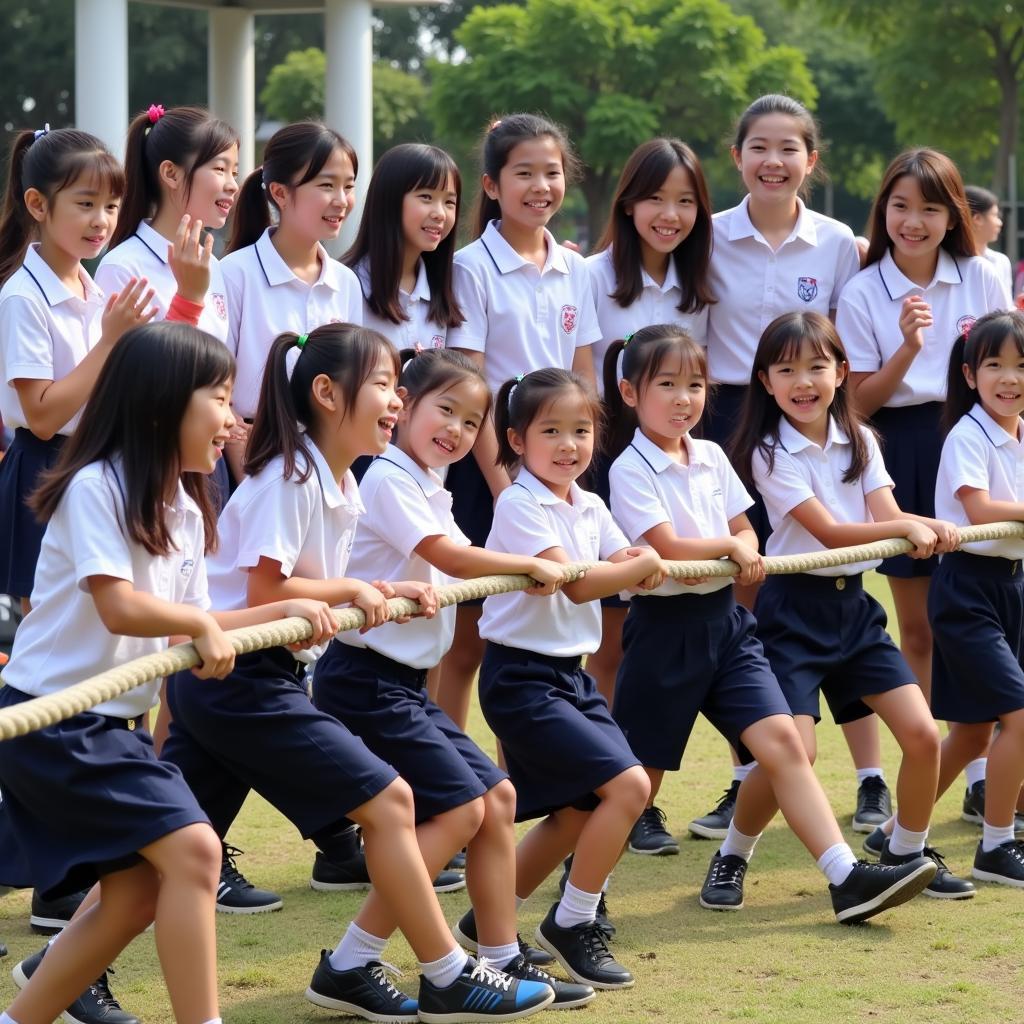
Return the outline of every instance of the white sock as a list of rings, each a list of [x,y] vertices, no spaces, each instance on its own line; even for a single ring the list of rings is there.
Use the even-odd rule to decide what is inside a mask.
[[[218,1017],[204,1023],[206,1024],[223,1024],[222,1017]]]
[[[732,855],[741,857],[744,861],[749,862],[760,835],[751,837],[740,832],[732,821],[719,851],[721,857]]]
[[[921,832],[910,831],[902,826],[897,817],[889,841],[889,852],[897,856],[906,856],[912,854],[921,854],[924,848],[928,833],[927,829]]]
[[[519,897],[517,894],[515,897],[515,905],[517,910],[521,908],[525,903],[529,897]]]
[[[567,881],[561,898],[555,913],[555,922],[559,927],[568,928],[580,924],[588,924],[595,922],[597,907],[601,896],[601,892],[589,893],[575,887],[571,882]]]
[[[758,762],[754,761],[745,765],[733,765],[733,781],[742,783],[749,774],[756,766]]]
[[[0,1016],[0,1024],[18,1024],[7,1012],[3,1012]]]
[[[856,777],[859,784],[863,782],[868,778],[875,775],[884,781],[885,777],[883,768],[877,767],[870,767],[862,769],[856,769]]]
[[[469,958],[467,954],[459,947],[455,947],[445,956],[438,960],[427,963],[418,962],[418,966],[423,975],[437,988],[446,988],[453,984],[462,972]]]
[[[832,886],[838,886],[845,882],[857,864],[857,860],[850,846],[845,843],[838,843],[827,849],[817,860],[817,865]]]
[[[380,960],[389,939],[375,936],[367,932],[353,922],[349,926],[335,950],[330,954],[329,959],[332,968],[337,971],[345,971],[364,966],[372,960]]]
[[[1012,823],[1004,827],[990,825],[987,820],[983,824],[983,835],[982,844],[984,852],[990,852],[998,846],[1010,841],[1014,840],[1014,828]]]
[[[987,758],[983,757],[971,761],[965,767],[964,772],[968,789],[973,788],[977,783],[985,780],[986,776]]]
[[[479,943],[477,953],[479,960],[486,958],[488,962],[493,963],[498,969],[502,969],[521,954],[517,940],[513,942],[498,946],[489,946]]]

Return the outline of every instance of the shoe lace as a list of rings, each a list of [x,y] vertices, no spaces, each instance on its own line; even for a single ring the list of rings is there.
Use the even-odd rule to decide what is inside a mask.
[[[226,844],[223,848],[222,867],[222,877],[240,889],[251,889],[255,888],[238,869],[235,858],[243,855],[244,851]]]
[[[666,827],[666,813],[658,807],[652,805],[644,810],[638,822],[642,831],[646,834],[659,834],[667,831]]]
[[[725,791],[717,804],[713,813],[717,813],[735,804],[738,791],[738,783],[734,781]]]
[[[735,859],[731,858],[720,858],[713,864],[708,882],[710,886],[723,888],[728,887],[741,889],[747,868],[747,862],[737,856]]]
[[[474,967],[470,975],[471,979],[481,981],[486,985],[506,991],[510,988],[513,978],[497,968],[485,957],[481,957]]]
[[[944,858],[936,848],[926,846],[922,852],[922,856],[930,859],[935,862],[940,873],[950,873]]]
[[[596,909],[596,914],[598,917],[609,918],[609,913],[608,906],[606,898],[606,894],[602,890]]]
[[[581,927],[581,936],[587,955],[593,961],[598,962],[612,958],[608,947],[607,938],[599,923],[595,922]]]
[[[865,778],[861,785],[861,810],[868,812],[881,814],[885,813],[884,800],[884,794],[887,788],[883,779],[878,776],[873,775]]]
[[[1014,840],[1009,846],[1009,853],[1018,863],[1024,866],[1024,840]]]
[[[397,967],[385,961],[374,963],[369,969],[369,974],[380,986],[384,987],[388,995],[395,999],[404,998],[404,994],[393,984],[392,978],[400,979],[404,976]]]
[[[90,990],[95,997],[98,1005],[112,1009],[121,1009],[119,1002],[113,995],[109,987],[108,974],[112,976],[115,972],[113,967],[109,967],[90,987]]]

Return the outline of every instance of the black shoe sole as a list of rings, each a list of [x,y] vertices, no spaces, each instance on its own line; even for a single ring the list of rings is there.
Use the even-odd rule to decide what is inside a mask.
[[[305,998],[313,1004],[326,1009],[338,1010],[346,1013],[377,1024],[413,1024],[419,1020],[419,1014],[415,1012],[410,1015],[388,1014],[378,1014],[354,1003],[329,997],[317,992],[310,985],[305,992]]]
[[[866,920],[886,910],[900,905],[912,899],[924,890],[936,873],[936,865],[929,860],[913,872],[870,900],[857,906],[848,908],[835,914],[837,922],[844,924],[855,924]]]
[[[595,989],[604,990],[620,990],[632,988],[635,983],[635,979],[631,978],[627,981],[614,983],[586,977],[577,972],[552,943],[548,942],[538,926],[535,933],[536,944],[553,956],[573,981],[589,985]]]

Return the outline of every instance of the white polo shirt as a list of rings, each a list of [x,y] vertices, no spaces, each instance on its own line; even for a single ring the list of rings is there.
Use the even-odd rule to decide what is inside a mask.
[[[572,561],[594,561],[606,559],[630,545],[600,498],[572,483],[569,502],[560,499],[525,467],[521,469],[515,482],[501,493],[496,504],[492,527],[486,543],[488,549],[534,557],[553,547],[561,547]],[[577,606],[561,591],[547,598],[518,593],[490,596],[485,601],[478,628],[481,638],[507,646],[558,657],[580,657],[594,653],[601,644],[601,603],[595,600]]]
[[[586,262],[591,284],[601,336],[593,350],[599,390],[603,394],[603,371],[605,354],[613,341],[624,339],[644,327],[659,324],[675,324],[687,330],[698,344],[705,345],[710,306],[694,313],[681,312],[678,308],[681,292],[675,262],[670,258],[664,283],[660,285],[641,267],[642,291],[639,297],[627,307],[622,307],[611,295],[616,286],[612,257],[612,247],[608,248],[587,258]]]
[[[390,444],[384,454],[372,461],[359,485],[366,512],[358,527],[347,573],[357,579],[412,580],[443,586],[453,580],[414,552],[417,545],[427,537],[446,536],[459,545],[471,544],[454,521],[451,510],[452,497],[436,473],[423,469],[400,448]],[[369,648],[402,664],[424,670],[435,667],[451,646],[454,634],[456,609],[454,605],[441,609],[433,619],[415,618],[404,626],[389,622],[361,636],[357,631],[346,632],[338,638],[351,646]]]
[[[256,566],[262,556],[280,563],[283,575],[319,580],[345,577],[358,519],[364,511],[356,480],[348,471],[340,488],[323,456],[307,436],[306,441],[312,455],[313,467],[305,482],[299,480],[305,461],[299,454],[295,474],[287,480],[283,477],[283,457],[274,458],[258,475],[243,479],[218,518],[219,548],[209,559],[209,582],[211,599],[217,609],[234,610],[248,607],[248,570]]]
[[[791,234],[776,251],[750,221],[748,196],[736,207],[713,215],[714,239],[710,267],[710,285],[717,302],[708,309],[707,345],[711,378],[720,383],[747,386],[758,342],[765,328],[777,317],[788,312],[814,311],[827,315],[836,308],[842,287],[859,271],[859,258],[852,231],[844,224],[809,209],[798,198],[799,216]]]
[[[879,261],[860,271],[841,293],[835,324],[847,351],[852,372],[876,372],[904,343],[899,324],[903,301],[910,295],[919,295],[931,305],[934,326],[923,329],[924,345],[888,402],[886,407],[902,407],[944,400],[949,358],[954,342],[964,328],[988,312],[1011,308],[1010,296],[991,265],[982,257],[954,257],[941,248],[934,277],[925,289],[909,280],[899,269],[888,250]]]
[[[332,258],[322,245],[318,246],[321,270],[317,281],[312,286],[298,278],[276,250],[271,240],[272,228],[268,228],[255,243],[227,255],[221,263],[228,297],[229,325],[228,344],[236,356],[237,372],[232,403],[243,417],[252,418],[255,413],[267,357],[272,343],[279,334],[286,332],[307,333],[324,324],[340,322],[362,324],[362,295],[357,279],[350,269]]]
[[[1013,291],[1013,270],[1008,256],[1000,251],[987,247],[983,254],[995,270],[1006,290],[1007,294],[1012,297]]]
[[[860,428],[868,448],[869,460],[859,480],[847,483],[842,478],[850,465],[851,448],[849,439],[830,415],[828,438],[823,449],[800,433],[783,417],[780,421],[780,444],[774,448],[774,464],[770,474],[764,455],[755,449],[752,461],[752,472],[757,490],[763,497],[773,530],[765,548],[769,556],[795,554],[822,550],[826,547],[790,515],[791,511],[808,499],[817,498],[838,523],[873,523],[866,501],[867,494],[884,487],[893,488],[893,482],[886,470],[875,436],[866,426]],[[810,574],[830,577],[854,575],[876,567],[882,560],[872,560],[848,565],[809,570]]]
[[[994,501],[1023,502],[1024,495],[1024,421],[1018,420],[1017,437],[1008,433],[977,403],[969,413],[963,416],[948,434],[943,445],[937,477],[935,502],[936,516],[960,526],[971,525],[963,504],[957,497],[957,492],[964,487],[987,491]],[[965,544],[962,549],[972,554],[1017,559],[1024,558],[1024,539],[1015,538]]]
[[[749,509],[754,504],[720,446],[712,442],[684,436],[689,465],[679,464],[637,428],[631,442],[612,465],[609,474],[612,514],[632,543],[647,545],[644,535],[659,524],[668,523],[679,538],[709,538],[730,536],[729,521]],[[696,586],[688,586],[674,579],[667,580],[657,589],[643,596],[701,595],[722,589],[732,584],[731,577],[720,577]]]
[[[107,295],[120,292],[132,277],[138,278],[145,277],[155,292],[152,304],[157,310],[157,319],[165,319],[171,301],[177,292],[178,285],[167,259],[169,241],[153,229],[151,222],[143,220],[138,226],[134,234],[105,254],[97,270],[96,281]],[[210,266],[210,283],[197,326],[222,341],[228,338],[228,308],[224,280],[219,261],[211,255]]]
[[[493,393],[512,377],[546,367],[571,369],[575,349],[595,344],[601,337],[585,262],[580,255],[559,245],[549,231],[545,231],[547,255],[543,271],[517,253],[499,232],[500,221],[491,221],[480,238],[454,254],[454,290],[466,322],[448,331],[446,346],[485,353],[484,373]]]
[[[31,597],[32,609],[18,628],[10,663],[3,671],[3,682],[35,697],[55,693],[95,675],[141,657],[160,652],[169,646],[166,638],[127,637],[110,633],[100,618],[87,585],[89,576],[107,576],[129,581],[134,589],[170,602],[189,604],[205,610],[209,608],[204,558],[205,536],[201,512],[179,484],[174,499],[164,512],[174,547],[167,556],[154,556],[129,539],[124,529],[124,498],[119,464],[96,463],[83,467],[70,482],[44,534]],[[155,680],[94,708],[95,713],[132,719],[148,711],[157,702],[161,681]]]
[[[101,322],[106,300],[102,292],[83,268],[79,275],[85,291],[85,299],[72,294],[38,253],[38,244],[28,246],[23,264],[5,283],[0,291],[0,370],[4,387],[0,387],[0,411],[5,425],[11,429],[29,426],[12,381],[19,379],[59,380],[68,375],[98,342],[102,332]],[[80,417],[80,410],[57,432],[66,435],[72,433]]]
[[[355,271],[363,295],[362,324],[377,331],[387,337],[397,349],[416,348],[419,344],[423,349],[444,348],[448,328],[429,319],[430,288],[425,267],[421,259],[418,264],[417,279],[411,294],[399,289],[399,304],[409,319],[397,324],[374,313],[367,300],[370,290],[369,263],[365,258],[356,266]]]

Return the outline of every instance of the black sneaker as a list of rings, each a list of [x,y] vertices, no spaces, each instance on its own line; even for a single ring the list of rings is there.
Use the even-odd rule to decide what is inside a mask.
[[[972,878],[1017,887],[1024,887],[1024,841],[1015,839],[1001,844],[991,851],[985,852],[980,841],[976,853],[972,870]]]
[[[238,868],[235,859],[244,852],[228,844],[222,844],[222,865],[216,903],[216,911],[234,914],[254,914],[279,910],[284,905],[281,897],[272,892],[258,889],[244,877]]]
[[[926,857],[918,857],[900,865],[886,866],[859,861],[844,883],[838,886],[828,885],[837,922],[851,924],[866,920],[885,910],[907,902],[923,890],[937,873],[937,864]]]
[[[611,941],[617,935],[617,929],[610,919],[606,897],[606,893],[601,891],[596,913],[596,923],[604,934],[607,940]],[[559,892],[563,894],[570,874],[574,855],[570,854],[563,863],[563,872],[559,881]]]
[[[888,838],[882,827],[878,826],[864,840],[862,844],[863,850],[876,858],[880,858]]]
[[[448,870],[457,871],[465,871],[466,863],[466,850],[464,848],[452,856],[446,867]]]
[[[306,999],[318,1006],[342,1011],[379,1024],[403,1024],[419,1021],[417,1001],[398,990],[390,979],[399,973],[389,965],[373,960],[364,966],[344,971],[337,971],[330,964],[330,950],[322,950],[319,964],[305,993]]]
[[[980,827],[984,826],[985,788],[985,780],[981,780],[965,790],[961,818]],[[1024,814],[1015,811],[1014,818],[1014,833],[1016,839],[1024,839]]]
[[[890,792],[884,780],[880,776],[872,775],[864,779],[857,788],[857,807],[852,819],[852,830],[859,833],[869,833],[889,819],[892,815],[892,806]]]
[[[37,890],[33,890],[30,917],[30,927],[33,932],[50,935],[58,933],[67,925],[71,918],[87,895],[88,890],[84,890],[51,900],[45,900]]]
[[[688,826],[689,832],[697,838],[717,839],[721,840],[725,838],[732,820],[740,784],[739,780],[733,780],[714,809],[703,816],[692,820]]]
[[[462,872],[445,868],[432,881],[433,888],[436,893],[448,893],[462,890],[466,888],[465,874]]]
[[[568,982],[555,978],[528,961],[521,953],[502,969],[504,973],[521,980],[539,982],[550,986],[555,994],[555,998],[548,1008],[552,1010],[577,1008],[587,1004],[597,997],[592,985]]]
[[[465,1021],[512,1020],[528,1016],[541,1010],[554,1001],[554,993],[550,986],[534,981],[522,981],[486,965],[478,963],[470,956],[460,976],[450,986],[439,988],[421,976],[419,994],[419,1020],[428,1024],[446,1024]]]
[[[707,909],[723,911],[737,911],[743,909],[744,903],[743,883],[748,864],[743,858],[736,855],[727,855],[723,857],[720,852],[716,852],[711,861],[699,898],[700,905]]]
[[[923,856],[933,861],[937,867],[936,874],[923,891],[923,895],[934,898],[953,900],[961,900],[973,898],[976,894],[976,888],[970,881],[956,876],[949,870],[942,856],[936,849],[926,846],[922,854],[898,855],[891,853],[888,840],[886,840],[880,863],[884,865],[900,865],[917,859]]]
[[[453,935],[457,942],[468,952],[476,954],[478,950],[478,935],[474,912],[471,908],[452,928]],[[518,932],[516,936],[520,952],[529,963],[535,966],[542,966],[551,963],[554,958],[545,951],[529,945],[522,938]]]
[[[628,842],[629,851],[636,854],[660,856],[679,854],[678,841],[670,834],[665,826],[666,815],[659,807],[652,806],[646,808],[631,830]]]
[[[555,916],[558,904],[554,903],[536,930],[536,940],[541,947],[552,953],[573,980],[600,989],[624,989],[634,986],[634,977],[627,969],[618,963],[608,949],[606,935],[596,922],[563,928],[556,923]]]
[[[142,1024],[137,1017],[123,1010],[109,989],[108,974],[114,974],[112,967],[75,1000],[60,1016],[68,1024]],[[23,989],[42,961],[48,947],[46,947],[16,964],[12,971],[12,978],[18,989]]]
[[[317,851],[309,883],[311,888],[318,891],[340,891],[369,890],[372,886],[364,853],[361,849],[354,856],[343,861],[333,860],[321,851]],[[446,869],[441,871],[433,881],[434,891],[438,893],[454,892],[465,888],[465,878],[462,873]]]

